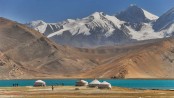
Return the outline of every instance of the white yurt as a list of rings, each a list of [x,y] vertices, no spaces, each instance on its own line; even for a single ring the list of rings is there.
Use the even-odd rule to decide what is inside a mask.
[[[46,83],[45,82],[41,80],[36,80],[38,81],[35,81],[34,85],[35,87],[42,86],[46,86]]]
[[[76,82],[76,86],[87,86],[88,84],[88,82],[84,80],[80,80]]]
[[[101,83],[96,79],[94,80],[91,82],[90,82],[88,86],[91,87],[96,87]]]
[[[111,84],[105,81],[104,81],[98,85],[98,88],[101,89],[106,89],[104,88],[111,89],[112,88]]]

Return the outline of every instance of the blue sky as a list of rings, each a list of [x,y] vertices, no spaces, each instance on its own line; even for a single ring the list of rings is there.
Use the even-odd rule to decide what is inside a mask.
[[[70,18],[74,19],[78,18],[82,18],[87,16],[97,11],[104,12],[111,15],[115,14],[120,11],[125,9],[131,4],[135,4],[140,7],[146,10],[159,16],[171,8],[174,7],[174,0],[0,0],[0,16],[3,17],[14,20],[19,22],[24,23],[34,20],[43,20],[47,22],[57,22]]]

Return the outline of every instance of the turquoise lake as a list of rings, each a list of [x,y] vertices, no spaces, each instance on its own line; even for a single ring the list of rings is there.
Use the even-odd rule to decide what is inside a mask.
[[[129,88],[148,89],[174,89],[174,80],[143,80],[137,79],[139,80],[133,79],[124,79],[126,80],[118,79],[101,79],[98,81],[103,82],[101,81],[106,81],[110,83],[111,83],[112,86],[124,87]],[[11,87],[16,83],[20,86],[33,86],[33,85],[36,80],[0,80],[0,87]],[[46,79],[48,80],[43,80],[45,81],[47,86],[54,85],[62,85],[63,82],[64,86],[74,86],[76,81],[78,80],[74,79],[60,79],[56,80],[50,79]],[[88,79],[85,81],[91,82],[92,80],[93,79]]]

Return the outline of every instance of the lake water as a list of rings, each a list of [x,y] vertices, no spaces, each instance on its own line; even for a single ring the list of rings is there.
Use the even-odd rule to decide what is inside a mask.
[[[100,82],[105,81],[109,82],[113,86],[123,87],[130,88],[148,89],[174,89],[174,80],[143,80],[137,79],[139,80],[133,79],[124,79],[126,80],[118,79],[119,80],[115,79],[103,79],[99,80]],[[33,85],[36,80],[0,80],[0,87],[12,87],[14,83],[18,83],[20,87],[21,86],[33,86]],[[63,82],[64,86],[74,86],[76,81],[78,80],[74,79],[59,79],[57,80],[49,79],[47,80],[43,80],[46,82],[47,86],[54,85],[62,85]],[[87,79],[88,83],[89,82],[93,81],[91,79]]]

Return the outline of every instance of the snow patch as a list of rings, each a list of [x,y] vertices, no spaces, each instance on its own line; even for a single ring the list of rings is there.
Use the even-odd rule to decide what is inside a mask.
[[[137,31],[133,30],[129,25],[128,28],[130,32],[129,34],[132,35],[132,39],[141,40],[154,39],[159,38],[163,38],[164,36],[160,33],[162,32],[154,32],[154,30],[152,28],[151,24],[147,23],[144,23],[143,26],[140,31]]]
[[[124,21],[122,21],[118,20],[115,16],[111,16],[107,15],[105,17],[110,21],[114,23],[114,25],[118,27],[119,28],[122,26],[120,25],[124,23]]]
[[[143,9],[142,9],[146,18],[148,18],[150,20],[157,20],[159,17],[150,13]]]
[[[45,23],[45,22],[41,20],[36,20],[38,21],[33,21],[28,24],[31,28],[33,28],[41,33],[44,33],[46,29],[47,25],[47,23]]]

